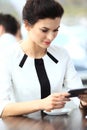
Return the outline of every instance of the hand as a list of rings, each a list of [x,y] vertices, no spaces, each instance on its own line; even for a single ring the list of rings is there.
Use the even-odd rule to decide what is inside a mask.
[[[50,110],[56,109],[63,108],[68,100],[69,102],[70,100],[71,99],[67,98],[69,95],[69,93],[56,93],[52,94],[47,97],[41,100],[43,101],[42,105],[43,104],[42,108],[43,106],[43,110],[48,111],[52,111]]]
[[[87,94],[83,94],[79,96],[80,99],[83,105],[83,106],[87,106]]]

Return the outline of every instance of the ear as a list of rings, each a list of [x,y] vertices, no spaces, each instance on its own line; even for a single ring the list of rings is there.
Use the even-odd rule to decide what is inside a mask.
[[[31,26],[27,20],[25,20],[24,23],[25,28],[28,32],[30,30]]]

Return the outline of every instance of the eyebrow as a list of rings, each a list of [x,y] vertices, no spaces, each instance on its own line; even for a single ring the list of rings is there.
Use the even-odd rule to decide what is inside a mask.
[[[43,27],[39,29],[48,29],[48,30],[50,29],[46,27]],[[53,30],[57,30],[60,26],[59,26],[55,29]]]

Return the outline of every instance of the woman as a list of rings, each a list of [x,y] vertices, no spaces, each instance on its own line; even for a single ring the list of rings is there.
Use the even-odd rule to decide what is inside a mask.
[[[63,85],[66,87],[73,89],[73,88],[82,87],[81,81],[79,78],[67,53],[64,49],[55,46],[51,46],[51,42],[53,41],[57,34],[60,26],[60,22],[64,11],[62,7],[59,3],[54,0],[28,0],[25,5],[23,9],[23,18],[25,26],[28,32],[28,35],[26,39],[19,44],[15,45],[15,47],[11,48],[11,50],[7,59],[6,61],[3,57],[3,61],[0,64],[0,88],[1,86],[0,93],[0,112],[2,117],[7,116],[11,116],[28,114],[45,110],[46,111],[50,111],[54,109],[56,109],[63,108],[68,101],[70,101],[70,99],[66,97],[70,94],[66,92],[62,92]],[[84,100],[83,105],[87,102],[86,95]],[[82,100],[83,98],[83,94],[81,98]]]

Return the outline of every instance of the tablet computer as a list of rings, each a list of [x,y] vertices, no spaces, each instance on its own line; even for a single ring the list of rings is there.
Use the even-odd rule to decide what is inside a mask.
[[[73,89],[68,91],[69,94],[70,92],[70,96],[68,97],[77,97],[82,94],[87,94],[87,88],[80,88],[78,89]]]

